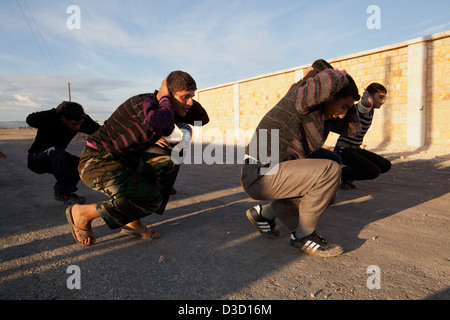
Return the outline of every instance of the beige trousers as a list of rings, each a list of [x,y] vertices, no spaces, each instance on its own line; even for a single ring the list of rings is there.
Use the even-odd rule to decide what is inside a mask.
[[[252,198],[256,200],[273,200],[271,205],[277,216],[292,232],[299,226],[305,228],[316,229],[322,215],[327,207],[335,202],[337,198],[337,193],[340,181],[341,171],[340,165],[334,161],[322,159],[299,159],[289,161],[281,162],[278,166],[276,173],[272,175],[268,174],[260,175],[258,165],[244,164],[241,171],[241,183],[246,193]]]

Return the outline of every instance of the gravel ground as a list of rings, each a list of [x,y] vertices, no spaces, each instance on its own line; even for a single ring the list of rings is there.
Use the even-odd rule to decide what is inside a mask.
[[[246,218],[245,211],[256,203],[243,192],[239,183],[240,165],[182,165],[175,188],[179,191],[172,197],[164,216],[149,215],[143,221],[161,234],[161,240],[145,241],[120,235],[117,230],[111,230],[100,220],[93,224],[98,243],[89,249],[74,243],[64,213],[64,206],[53,199],[54,178],[50,175],[36,175],[26,168],[26,155],[33,138],[27,131],[0,131],[0,150],[7,154],[8,159],[0,159],[0,300],[177,300],[251,301],[288,300],[419,300],[425,299],[448,300],[450,284],[449,210],[450,200],[450,157],[445,148],[427,148],[419,150],[384,149],[378,151],[393,162],[392,170],[375,180],[357,182],[357,189],[340,192],[338,202],[326,211],[317,231],[330,241],[341,244],[346,252],[337,258],[326,259],[300,254],[289,250],[289,230],[279,224],[283,239],[269,241],[262,239]],[[80,182],[78,193],[87,197],[89,204],[106,199],[103,195],[89,189]],[[83,142],[79,141],[71,144],[68,150],[75,154],[82,152]],[[70,289],[77,274],[80,280],[80,289]],[[79,273],[68,272],[68,267],[76,265]]]

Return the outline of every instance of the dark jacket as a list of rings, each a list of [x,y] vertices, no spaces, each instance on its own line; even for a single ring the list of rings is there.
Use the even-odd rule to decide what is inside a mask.
[[[57,114],[55,108],[50,110],[32,113],[26,119],[28,125],[34,128],[37,128],[37,134],[34,142],[29,150],[29,153],[33,153],[46,150],[52,147],[61,147],[65,149],[78,132],[89,134],[94,134],[100,126],[87,115],[86,114],[84,120],[82,123],[80,130],[73,132],[66,127],[61,120],[60,115]]]

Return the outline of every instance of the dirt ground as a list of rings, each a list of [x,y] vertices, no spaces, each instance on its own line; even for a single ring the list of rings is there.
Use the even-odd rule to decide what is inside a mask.
[[[450,152],[444,147],[423,148],[419,150],[395,148],[374,150],[391,160],[393,164],[391,171],[372,181],[357,182],[358,189],[339,191],[339,201],[325,212],[317,231],[329,241],[342,245],[346,252],[337,258],[324,259],[289,251],[289,230],[279,225],[284,238],[270,241],[263,239],[245,216],[245,210],[257,204],[244,193],[239,183],[240,165],[182,165],[175,187],[179,192],[172,197],[164,216],[149,215],[143,221],[161,234],[161,240],[145,241],[120,235],[118,230],[111,230],[100,219],[93,224],[98,243],[88,249],[74,242],[65,217],[63,204],[53,199],[54,177],[48,174],[38,176],[27,169],[26,156],[35,134],[34,130],[0,130],[0,150],[8,156],[0,162],[0,300],[116,299],[153,300],[407,300],[437,299],[448,300],[450,296],[450,239],[449,235],[450,205]],[[89,203],[105,200],[105,196],[89,189],[80,182],[78,194],[86,196]],[[68,282],[73,274],[68,267],[79,266],[80,289],[68,289]],[[84,142],[71,142],[68,151],[79,155]]]

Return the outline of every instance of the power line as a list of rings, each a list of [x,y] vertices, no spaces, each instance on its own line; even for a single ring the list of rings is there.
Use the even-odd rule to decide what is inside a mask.
[[[34,39],[46,61],[49,67],[58,79],[62,82],[62,76],[46,44],[45,40],[40,31],[32,13],[28,5],[26,0],[23,0],[25,4],[29,14],[33,22],[36,32],[33,28],[19,1],[20,0],[16,0],[19,7],[25,19]],[[42,47],[40,41],[39,43],[38,37],[40,38],[43,45],[47,51],[47,54]]]
[[[28,0],[24,0],[25,4],[30,15],[32,19],[36,29],[37,30],[39,35],[50,58],[50,62],[52,63],[56,70],[58,74],[62,76],[60,71],[54,60],[52,55],[47,45],[43,36],[39,29],[37,24],[31,11],[29,8],[27,1]]]

